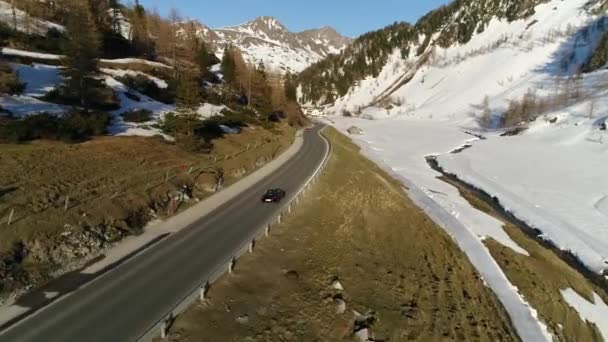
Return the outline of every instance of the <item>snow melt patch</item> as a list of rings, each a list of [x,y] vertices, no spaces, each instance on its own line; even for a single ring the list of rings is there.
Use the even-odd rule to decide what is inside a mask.
[[[61,83],[62,77],[60,73],[60,69],[58,67],[49,65],[33,63],[32,65],[12,64],[12,67],[17,73],[21,82],[25,83],[26,87],[23,95],[35,97],[40,97],[45,95]]]
[[[110,76],[105,76],[105,83],[114,90],[119,100],[121,105],[120,109],[112,112],[114,118],[109,129],[110,134],[120,136],[151,136],[160,135],[168,140],[172,140],[172,138],[163,133],[159,128],[149,127],[163,117],[166,113],[175,111],[175,106],[161,103],[135,91],[131,90],[123,84]],[[122,114],[134,110],[147,110],[151,112],[151,120],[146,123],[140,124],[129,122],[123,120]],[[133,100],[126,95],[128,93],[132,94],[138,97],[140,101]]]
[[[168,86],[167,82],[161,79],[151,75],[142,72],[131,70],[120,70],[105,68],[101,68],[100,71],[106,74],[110,75],[114,77],[120,77],[129,76],[133,77],[138,76],[143,76],[147,78],[151,81],[155,83],[158,88],[162,89],[166,89]]]
[[[216,105],[208,103],[204,103],[198,108],[197,112],[200,116],[200,117],[204,119],[219,115],[221,115],[221,111],[229,108],[224,105]]]
[[[171,69],[172,67],[162,63],[158,62],[151,61],[143,59],[135,58],[125,58],[121,59],[100,59],[100,62],[110,64],[117,64],[121,65],[128,64],[144,64],[153,67]]]
[[[561,291],[562,296],[567,303],[578,312],[581,318],[596,325],[602,336],[605,341],[608,341],[608,307],[601,297],[594,293],[593,292],[594,302],[590,302],[576,292],[571,288],[569,288]]]
[[[5,110],[9,111],[14,117],[24,117],[28,115],[36,114],[45,112],[51,114],[62,114],[69,110],[67,106],[60,105],[46,102],[27,96],[8,96],[4,95],[0,97],[0,107]]]
[[[59,60],[64,57],[61,55],[42,53],[27,51],[5,47],[1,49],[2,55],[11,56],[25,57],[42,60],[51,60],[55,61]]]

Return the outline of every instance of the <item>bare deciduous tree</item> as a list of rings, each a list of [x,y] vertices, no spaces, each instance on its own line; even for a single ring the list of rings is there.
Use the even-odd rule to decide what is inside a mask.
[[[490,128],[491,124],[491,111],[489,102],[489,98],[486,94],[482,103],[480,116],[478,118],[478,124],[483,128]]]

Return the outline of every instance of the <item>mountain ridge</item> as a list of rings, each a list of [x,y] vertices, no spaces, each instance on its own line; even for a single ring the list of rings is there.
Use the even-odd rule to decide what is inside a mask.
[[[333,28],[329,26],[304,30],[300,32],[292,32],[276,18],[271,16],[261,16],[238,25],[218,28],[213,28],[197,20],[191,20],[186,22],[195,26],[197,36],[214,46],[216,53],[221,54],[225,45],[234,45],[241,50],[248,61],[255,64],[262,62],[268,67],[284,73],[297,73],[316,62],[332,54],[336,54],[343,50],[353,40],[340,34]]]

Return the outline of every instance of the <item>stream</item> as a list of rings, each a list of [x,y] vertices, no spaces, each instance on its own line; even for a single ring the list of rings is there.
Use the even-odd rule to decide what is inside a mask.
[[[478,199],[489,205],[503,222],[512,224],[544,247],[551,250],[562,260],[590,281],[602,289],[603,289],[608,296],[608,280],[602,275],[589,270],[574,254],[568,251],[561,250],[552,242],[543,238],[543,232],[538,229],[532,227],[525,222],[516,217],[513,213],[505,209],[501,204],[498,198],[489,194],[483,190],[463,181],[454,174],[447,172],[440,166],[436,156],[427,156],[426,159],[428,165],[434,170],[442,174],[444,178],[443,181],[466,190]],[[454,154],[460,153],[473,145],[466,145],[451,152]]]

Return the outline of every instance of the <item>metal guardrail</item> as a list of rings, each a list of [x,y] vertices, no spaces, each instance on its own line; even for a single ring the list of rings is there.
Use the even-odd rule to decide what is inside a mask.
[[[184,312],[194,303],[198,300],[203,300],[210,285],[216,281],[227,272],[232,273],[236,260],[244,254],[248,252],[252,252],[256,242],[263,236],[268,236],[272,225],[276,223],[280,224],[285,212],[290,213],[295,205],[298,204],[300,198],[316,181],[326,166],[332,151],[332,147],[328,140],[320,133],[325,129],[321,129],[318,134],[326,143],[328,147],[322,162],[308,180],[301,186],[299,191],[282,207],[273,215],[271,220],[257,230],[244,241],[227,260],[222,263],[213,271],[202,278],[199,284],[193,288],[172,307],[168,309],[166,314],[161,318],[150,326],[136,341],[141,342],[149,342],[159,335],[163,338],[165,338],[169,328],[176,317]]]

